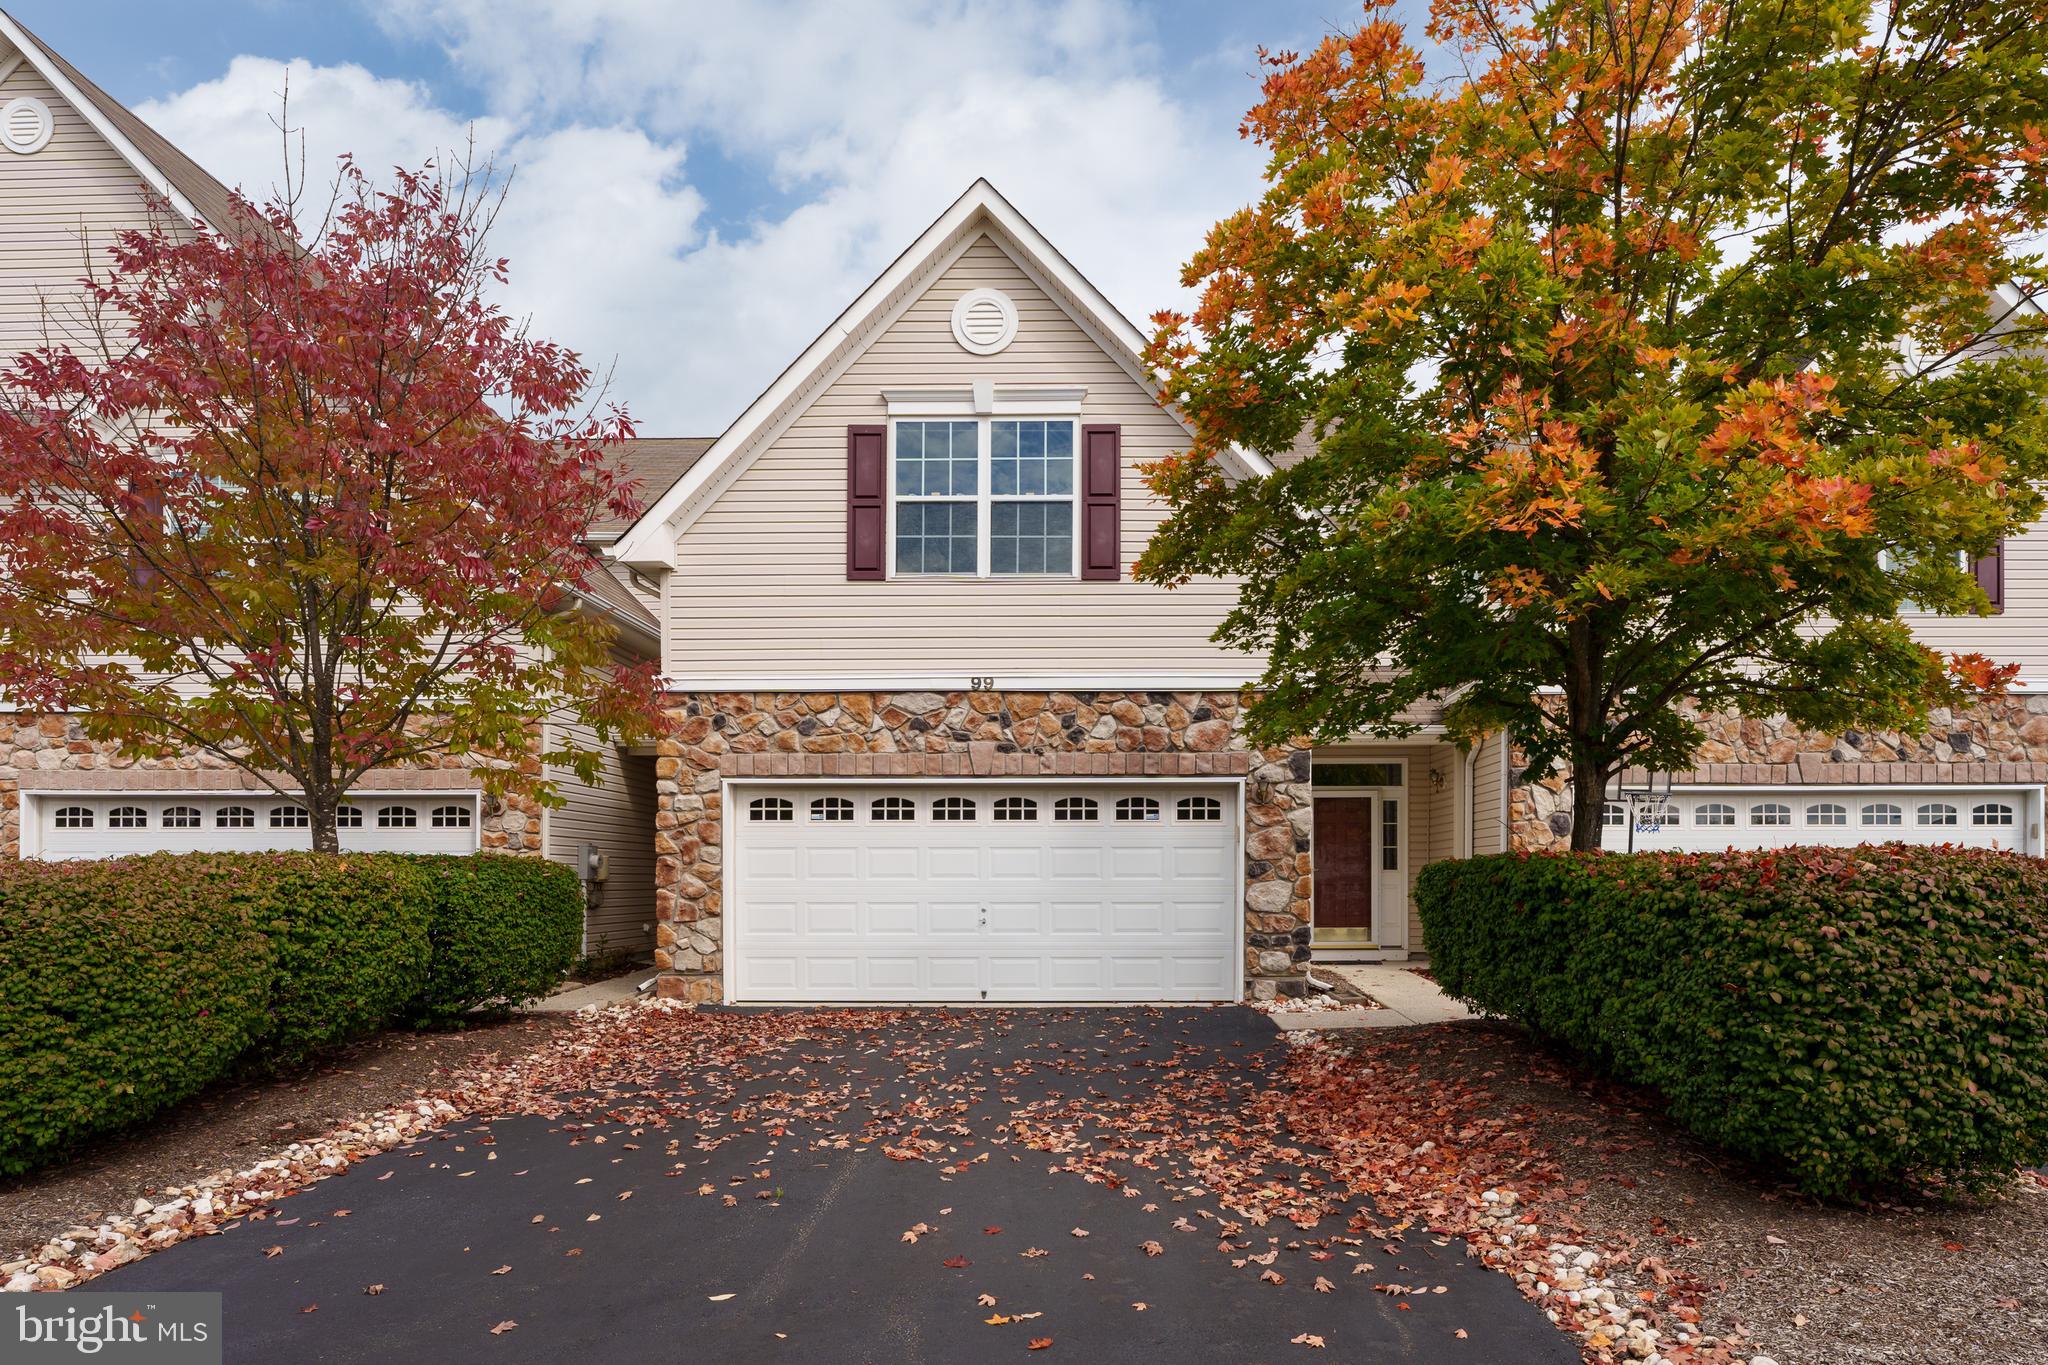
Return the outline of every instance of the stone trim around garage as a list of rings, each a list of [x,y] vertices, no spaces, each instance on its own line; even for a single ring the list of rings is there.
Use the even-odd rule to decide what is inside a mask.
[[[1694,770],[1672,775],[1673,786],[1943,786],[2048,785],[2048,695],[2013,695],[1959,712],[1935,710],[1923,735],[1850,731],[1835,736],[1803,730],[1781,717],[1763,719],[1714,714],[1699,718],[1707,737]],[[1527,758],[1517,745],[1509,755],[1514,783],[1509,796],[1510,845],[1517,850],[1536,851],[1567,846],[1570,832],[1569,782],[1562,770],[1532,783],[1518,776]]]
[[[1149,692],[679,693],[669,698],[675,732],[657,743],[656,965],[663,972],[657,987],[664,997],[706,1002],[721,999],[724,937],[722,784],[729,778],[1144,777],[1242,776],[1246,778],[1244,918],[1247,995],[1259,997],[1305,989],[1312,866],[1311,750],[1306,746],[1249,747],[1237,729],[1241,703],[1234,693]]]
[[[20,857],[23,796],[68,791],[135,792],[260,792],[266,790],[256,779],[213,755],[194,750],[167,757],[137,760],[120,757],[112,744],[87,739],[75,715],[25,713],[0,713],[0,858]],[[485,793],[480,799],[479,847],[491,851],[536,855],[543,851],[543,811],[536,801],[513,792],[495,799]],[[472,765],[445,755],[435,765],[373,770],[357,784],[365,791],[473,791],[479,787]]]

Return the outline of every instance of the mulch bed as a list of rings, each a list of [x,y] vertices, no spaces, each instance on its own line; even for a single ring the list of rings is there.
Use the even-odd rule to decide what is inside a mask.
[[[58,1230],[127,1209],[136,1198],[167,1184],[186,1184],[222,1170],[243,1168],[292,1141],[313,1138],[362,1113],[410,1100],[418,1093],[441,1088],[463,1068],[538,1046],[570,1024],[568,1016],[521,1016],[505,1022],[449,1033],[386,1032],[347,1048],[304,1074],[214,1088],[156,1117],[132,1134],[116,1135],[84,1146],[65,1164],[0,1182],[0,1261],[27,1254]]]
[[[2010,1196],[1996,1203],[1887,1203],[1866,1207],[1819,1204],[1687,1137],[1660,1115],[1654,1097],[1600,1081],[1540,1048],[1514,1028],[1479,1021],[1421,1029],[1332,1035],[1331,1042],[1462,1094],[1471,1118],[1503,1119],[1562,1173],[1569,1216],[1584,1227],[1587,1243],[1613,1249],[1616,1281],[1632,1293],[1691,1287],[1705,1331],[1737,1340],[1785,1365],[1960,1365],[2041,1359],[2048,1336],[2048,1191],[2029,1176],[2016,1181]]]

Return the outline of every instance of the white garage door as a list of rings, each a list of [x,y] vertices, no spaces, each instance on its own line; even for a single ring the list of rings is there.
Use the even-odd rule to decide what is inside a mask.
[[[1224,1001],[1238,999],[1244,969],[1236,786],[1159,783],[739,784],[731,788],[736,903],[727,907],[730,998],[740,1002],[963,1002]]]
[[[1611,852],[1629,849],[1632,823],[1634,850],[1711,851],[1807,844],[1842,846],[1881,842],[1958,845],[2024,851],[2029,848],[2034,796],[2032,789],[1889,789],[1873,787],[1818,789],[1809,788],[1744,788],[1727,791],[1675,791],[1663,802],[1609,803],[1605,810],[1601,844]]]
[[[310,848],[309,817],[302,806],[265,793],[87,796],[45,792],[34,794],[39,845],[28,851],[44,858],[93,858],[159,851],[255,851]],[[477,847],[477,811],[474,793],[413,793],[402,795],[357,795],[339,811],[342,851],[469,853]]]

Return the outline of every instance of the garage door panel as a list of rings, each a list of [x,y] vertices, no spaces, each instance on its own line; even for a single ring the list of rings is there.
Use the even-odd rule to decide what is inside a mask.
[[[729,930],[735,999],[760,1002],[945,1001],[1229,1000],[1237,997],[1241,972],[1237,804],[1234,787],[1217,784],[1146,784],[1162,819],[1122,822],[1109,817],[1133,784],[1067,783],[751,783],[737,801]],[[803,810],[827,795],[851,801],[851,821],[753,821],[748,802],[771,791]],[[1178,796],[1197,793],[1222,802],[1226,819],[1203,822],[1176,819]],[[1055,820],[1056,801],[1070,795],[1093,800],[1103,819]],[[965,797],[972,819],[934,819],[942,800],[957,814]],[[896,812],[910,818],[874,819],[885,797]]]
[[[1048,850],[1047,870],[1050,879],[1065,881],[1097,881],[1103,876],[1104,860],[1103,850],[1097,847],[1081,847],[1056,845]]]
[[[32,792],[38,855],[47,858],[100,858],[159,852],[254,852],[310,848],[309,824],[301,801],[264,792],[75,794],[63,792]],[[343,852],[395,851],[400,852],[469,853],[476,847],[478,817],[474,792],[431,792],[400,794],[357,792],[348,799],[338,837]]]
[[[893,935],[909,935],[917,933],[919,925],[919,906],[914,900],[889,902],[867,901],[867,926],[870,933],[886,936]]]
[[[977,847],[955,847],[942,845],[930,847],[925,854],[925,875],[935,881],[959,880],[980,881],[984,874],[984,851]]]

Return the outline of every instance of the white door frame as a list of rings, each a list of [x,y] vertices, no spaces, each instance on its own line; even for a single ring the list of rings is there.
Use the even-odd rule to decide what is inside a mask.
[[[1371,759],[1358,761],[1398,764],[1403,772],[1402,786],[1323,786],[1314,788],[1313,799],[1355,797],[1369,797],[1375,802],[1369,838],[1373,870],[1372,943],[1352,945],[1331,942],[1324,946],[1337,952],[1353,946],[1364,952],[1406,952],[1408,935],[1407,876],[1411,812],[1406,780],[1411,770],[1406,759]],[[1385,800],[1395,799],[1395,868],[1386,868],[1384,856]],[[1313,891],[1311,895],[1311,946],[1315,943]],[[1314,844],[1312,840],[1311,864],[1313,870]]]
[[[1157,786],[1161,785],[1225,787],[1234,790],[1236,813],[1232,838],[1240,961],[1247,931],[1246,876],[1247,777],[1239,776],[1094,776],[1081,774],[924,777],[908,775],[746,777],[721,777],[719,819],[725,833],[720,865],[720,968],[721,1000],[734,1001],[735,914],[744,913],[739,894],[739,869],[744,823],[737,818],[740,791],[774,794],[777,788],[831,786],[968,786],[980,788],[1007,785]],[[1073,1002],[1045,1001],[983,1006],[989,1008],[1069,1007]],[[1235,1004],[1244,1000],[1246,972],[1237,971]],[[974,1008],[973,1002],[947,1002],[944,1008]],[[1112,1007],[1114,1002],[1078,1002],[1089,1007]]]

